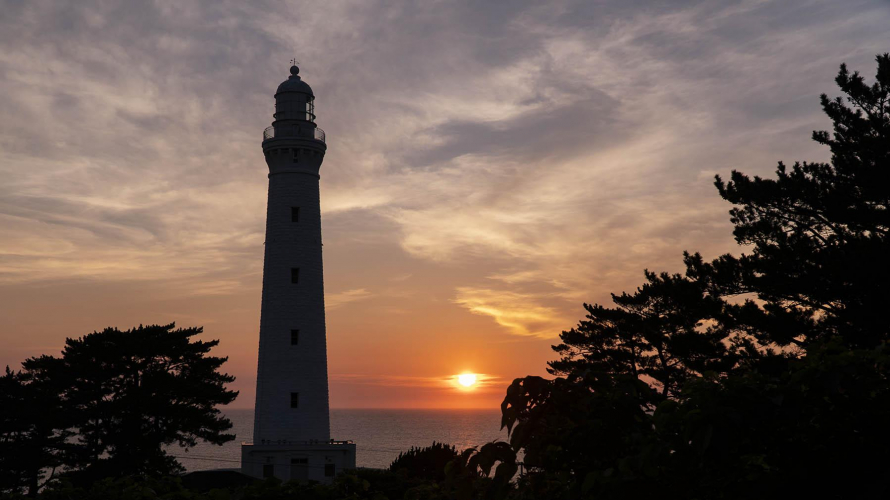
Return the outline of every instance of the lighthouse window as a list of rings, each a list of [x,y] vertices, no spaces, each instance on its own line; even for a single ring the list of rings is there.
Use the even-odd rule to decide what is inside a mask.
[[[333,477],[335,474],[335,464],[325,464],[324,471],[325,476],[328,477]]]
[[[299,149],[293,149],[293,163],[298,163],[299,161]]]
[[[291,268],[291,281],[293,284],[297,284],[299,280],[299,268]]]
[[[290,407],[296,409],[294,408],[298,408],[299,404],[299,393],[295,392],[291,392],[290,403]]]
[[[298,345],[299,337],[299,330],[292,329],[291,332],[291,345]]]
[[[263,464],[263,473],[262,471],[263,478],[267,478],[274,477],[274,464]]]
[[[299,207],[291,207],[292,222],[299,222]]]

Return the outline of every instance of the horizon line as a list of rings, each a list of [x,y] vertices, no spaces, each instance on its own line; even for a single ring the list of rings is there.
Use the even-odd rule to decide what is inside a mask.
[[[330,410],[499,410],[499,408],[485,407],[331,407]],[[241,410],[255,410],[255,407],[228,407],[222,406],[218,409]]]

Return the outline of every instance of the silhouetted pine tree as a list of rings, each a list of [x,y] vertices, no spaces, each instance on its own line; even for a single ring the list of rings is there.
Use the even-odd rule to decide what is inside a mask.
[[[520,482],[528,495],[550,498],[626,498],[653,494],[685,498],[756,498],[886,496],[890,490],[883,478],[890,461],[885,452],[890,446],[890,355],[890,321],[883,307],[890,298],[890,55],[878,56],[877,82],[870,86],[842,65],[836,81],[848,99],[822,97],[822,107],[833,122],[833,133],[814,132],[813,139],[832,148],[832,163],[797,163],[790,169],[780,162],[775,179],[752,178],[733,171],[730,181],[715,180],[720,195],[736,206],[730,212],[737,241],[752,248],[740,257],[726,255],[707,263],[699,254],[685,255],[686,275],[646,274],[647,282],[634,293],[612,297],[616,307],[586,305],[588,319],[561,335],[560,359],[549,364],[554,382],[531,376],[513,382],[502,405],[504,426],[510,430],[513,450],[523,451],[530,474]]]
[[[3,407],[0,435],[24,436],[28,439],[6,440],[13,444],[28,443],[35,460],[28,462],[28,477],[33,483],[36,472],[64,464],[69,478],[85,484],[99,478],[138,474],[157,475],[179,472],[183,469],[163,448],[173,444],[192,448],[200,440],[220,445],[235,438],[226,432],[233,426],[216,407],[234,401],[238,393],[225,388],[235,378],[218,370],[228,358],[209,356],[210,350],[218,344],[217,340],[206,342],[192,339],[202,332],[201,328],[178,328],[171,324],[140,327],[125,331],[110,328],[67,341],[61,357],[43,356],[25,360],[21,374],[8,373],[0,379],[0,399],[14,403]],[[74,429],[77,437],[59,454],[59,439],[69,436]],[[16,430],[16,426],[25,426],[25,430]]]
[[[61,381],[43,372],[13,372],[7,367],[4,375],[0,377],[0,492],[12,493],[26,490],[29,496],[35,496],[40,487],[54,477],[54,472],[67,461],[70,446],[67,440],[71,435],[70,424],[63,402]]]

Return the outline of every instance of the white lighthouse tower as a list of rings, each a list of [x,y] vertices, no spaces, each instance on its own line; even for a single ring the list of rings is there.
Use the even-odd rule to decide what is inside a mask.
[[[275,477],[285,480],[314,480],[328,483],[338,471],[355,467],[355,445],[349,442],[331,440],[330,431],[319,187],[319,170],[326,151],[325,134],[315,123],[313,90],[299,77],[299,67],[291,66],[289,78],[279,85],[275,97],[274,122],[264,132],[262,146],[269,172],[269,180],[256,398],[253,443],[242,445],[242,472],[257,477]]]

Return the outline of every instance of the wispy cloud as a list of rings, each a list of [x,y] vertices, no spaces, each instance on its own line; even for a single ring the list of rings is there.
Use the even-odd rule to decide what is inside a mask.
[[[540,297],[534,295],[517,293],[506,290],[497,290],[466,287],[459,287],[454,302],[464,307],[474,314],[490,316],[500,325],[505,328],[511,333],[524,336],[535,336],[549,338],[557,336],[565,325],[566,320],[556,308],[540,305]]]
[[[468,389],[459,385],[457,380],[458,374],[453,374],[437,376],[412,376],[368,374],[353,374],[340,373],[329,376],[332,382],[389,387],[414,387],[434,389]],[[473,390],[485,390],[493,388],[500,390],[504,380],[497,376],[477,372]]]
[[[58,9],[36,2],[10,4],[0,40],[4,116],[16,117],[0,126],[0,210],[5,238],[0,244],[4,280],[17,282],[56,278],[126,279],[134,275],[165,279],[184,273],[215,272],[224,264],[236,280],[248,275],[262,237],[263,167],[256,143],[271,108],[270,92],[284,71],[270,60],[301,46],[308,76],[319,91],[319,116],[334,142],[324,170],[326,214],[375,210],[397,224],[398,232],[392,235],[410,255],[439,262],[494,256],[516,259],[550,277],[576,260],[592,262],[615,247],[629,249],[644,261],[659,261],[663,250],[680,251],[690,220],[713,226],[714,196],[690,205],[689,197],[711,192],[695,167],[769,144],[753,144],[746,130],[765,128],[787,134],[813,123],[814,105],[792,101],[807,90],[785,82],[807,80],[787,61],[808,59],[825,74],[856,47],[856,58],[870,57],[875,48],[861,48],[868,26],[879,26],[876,3],[860,2],[860,14],[831,25],[839,10],[828,2],[809,2],[805,9],[755,0],[728,5],[688,2],[642,12],[628,6],[562,1],[544,8],[533,2],[511,3],[509,8],[468,3],[363,5],[339,1],[292,10],[273,3],[249,11],[234,1],[212,7],[88,2]],[[761,20],[782,19],[794,13],[797,30],[772,30]],[[828,52],[807,34],[822,34],[827,25],[837,40]],[[770,111],[776,104],[759,104],[770,94],[790,108],[780,116]],[[409,27],[424,25],[423,37]]]
[[[357,301],[372,297],[374,295],[365,289],[352,289],[341,292],[331,293],[326,293],[325,298],[325,303],[326,309],[335,309],[344,305]]]

